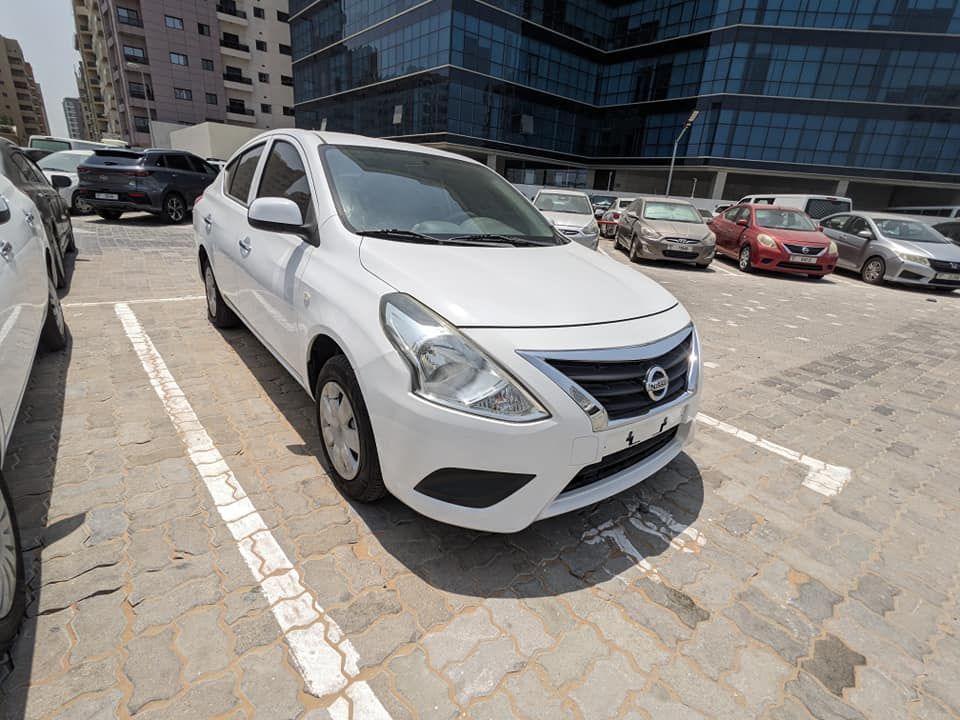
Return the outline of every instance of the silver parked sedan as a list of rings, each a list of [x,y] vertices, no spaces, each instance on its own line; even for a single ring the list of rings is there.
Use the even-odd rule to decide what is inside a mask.
[[[947,290],[960,288],[960,249],[924,221],[900,215],[875,212],[853,212],[833,215],[822,219],[825,234],[835,241],[839,251],[838,266],[859,272],[864,281],[871,284],[879,284],[885,281],[930,287]]]
[[[627,248],[632,262],[640,259],[669,260],[690,263],[705,269],[711,262],[715,254],[716,238],[695,206],[686,201],[659,197],[642,197],[635,200],[621,216],[617,225],[615,239],[616,246]]]

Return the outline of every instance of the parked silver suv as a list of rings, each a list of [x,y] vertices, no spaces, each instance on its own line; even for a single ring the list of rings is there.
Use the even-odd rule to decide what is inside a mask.
[[[853,212],[832,215],[822,219],[824,233],[836,242],[839,251],[838,266],[859,272],[864,281],[871,284],[879,284],[885,281],[915,285],[922,285],[947,290],[960,288],[960,249],[924,221],[896,214],[873,212]]]

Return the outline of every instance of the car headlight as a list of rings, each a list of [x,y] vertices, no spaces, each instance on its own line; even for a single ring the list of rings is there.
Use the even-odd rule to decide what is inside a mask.
[[[911,262],[930,267],[929,259],[924,256],[913,254],[896,252],[898,257],[905,261]]]
[[[582,228],[581,232],[584,234],[590,235],[599,233],[599,227],[595,220],[592,220],[589,224]]]
[[[837,255],[838,253],[838,247],[835,241],[831,240],[828,247],[828,254]]]
[[[450,408],[481,416],[514,422],[530,422],[548,417],[549,413],[502,368],[462,333],[409,295],[397,293],[385,296],[381,302],[381,323],[390,341],[411,366],[414,392],[425,399]]]
[[[648,226],[642,225],[640,229],[642,236],[646,238],[653,239],[658,239],[662,237],[660,233]]]
[[[706,237],[703,241],[706,246],[710,246],[715,245],[716,241],[716,235],[711,232]]]
[[[759,244],[769,248],[777,248],[777,243],[773,237],[765,234],[760,234],[756,237]]]

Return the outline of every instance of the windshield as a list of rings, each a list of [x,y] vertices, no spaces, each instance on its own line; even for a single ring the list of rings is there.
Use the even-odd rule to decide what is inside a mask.
[[[774,209],[756,209],[755,214],[757,226],[770,229],[780,229],[798,231],[816,231],[817,227],[809,217],[801,212],[792,210]]]
[[[50,139],[36,138],[32,138],[29,143],[30,148],[34,148],[50,150],[54,152],[71,149],[71,145],[69,142]]]
[[[685,203],[665,202],[647,202],[644,207],[643,218],[656,221],[661,220],[676,222],[693,223],[702,224],[702,219],[696,209],[691,205]]]
[[[57,152],[43,158],[38,162],[38,166],[42,169],[54,171],[75,172],[79,164],[86,160],[89,155],[85,154],[80,154]]]
[[[460,160],[410,151],[366,147],[325,145],[320,147],[320,153],[341,220],[353,233],[368,232],[390,229],[439,237],[474,235],[496,235],[519,238],[547,244],[565,244],[565,240],[557,236],[551,224],[531,206],[529,202],[503,178],[483,166]]]
[[[592,207],[585,196],[572,194],[548,193],[541,193],[537,198],[535,202],[536,207],[542,211],[578,214],[593,214]]]
[[[895,219],[873,219],[881,234],[888,238],[913,242],[932,243],[940,244],[949,242],[941,234],[929,226],[921,222]]]

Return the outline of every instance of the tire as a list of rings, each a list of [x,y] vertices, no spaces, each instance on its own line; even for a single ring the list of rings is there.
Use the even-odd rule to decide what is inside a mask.
[[[114,221],[119,220],[123,213],[121,211],[111,210],[98,210],[97,214],[102,218],[109,221]]]
[[[873,285],[879,285],[883,283],[886,268],[884,260],[880,256],[875,256],[870,258],[866,261],[861,269],[861,277],[864,282]]]
[[[71,223],[68,240],[65,250],[65,252],[70,253],[75,253],[77,249],[74,232]]]
[[[629,258],[631,262],[638,262],[641,258],[638,252],[639,241],[636,235],[633,235],[631,241],[629,248]]]
[[[356,376],[346,357],[342,354],[329,358],[320,371],[315,389],[317,419],[321,437],[321,458],[327,472],[339,490],[350,499],[366,503],[380,500],[388,494],[383,481],[374,437],[368,414]],[[344,424],[343,418],[348,413],[349,417]]]
[[[210,262],[203,262],[204,280],[208,319],[215,327],[223,329],[235,327],[240,323],[236,314],[226,305],[220,292]]]
[[[740,250],[738,257],[738,267],[742,272],[749,273],[753,271],[752,262],[752,251],[749,244],[744,244]]]
[[[68,332],[59,297],[53,279],[48,277],[48,301],[46,318],[41,332],[40,343],[43,350],[49,352],[59,351],[66,347],[68,336]]]
[[[696,267],[701,270],[703,270],[707,269],[710,265],[712,261],[709,261],[705,263],[696,263]]]
[[[67,282],[64,258],[59,239],[55,232],[51,230],[47,232],[50,239],[50,249],[53,255],[52,262],[53,281],[56,289],[63,289],[67,287]]]
[[[71,204],[71,215],[84,215],[92,213],[92,207],[76,193],[74,193]]]
[[[826,275],[812,274],[807,276],[809,279],[817,281],[822,280],[825,276]]]
[[[1,474],[0,477],[0,656],[10,644],[17,632],[25,609],[25,578],[22,554],[19,539],[19,532],[11,498]]]
[[[164,197],[160,216],[165,223],[172,224],[180,224],[186,219],[187,213],[187,206],[183,196],[175,192],[171,192]]]

